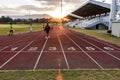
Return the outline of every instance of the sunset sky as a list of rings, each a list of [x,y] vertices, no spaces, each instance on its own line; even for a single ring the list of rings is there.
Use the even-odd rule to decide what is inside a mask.
[[[7,16],[12,15],[25,15],[29,14],[29,9],[31,12],[31,14],[47,14],[51,15],[55,17],[60,16],[60,10],[61,12],[60,7],[60,1],[62,0],[0,0],[1,1],[0,4],[0,16],[3,15],[5,16],[9,15]],[[80,4],[86,0],[63,0],[63,16],[64,16],[68,14],[72,11],[79,7]],[[111,0],[106,0],[107,3],[111,3]],[[99,0],[97,1],[101,1],[103,0]]]

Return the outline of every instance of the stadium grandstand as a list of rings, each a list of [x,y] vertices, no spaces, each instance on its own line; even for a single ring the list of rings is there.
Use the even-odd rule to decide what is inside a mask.
[[[65,17],[71,20],[70,21],[70,22],[64,24],[65,26],[70,27],[80,28],[87,29],[100,29],[98,30],[111,29],[109,28],[110,22],[110,18],[111,4],[109,4],[107,3],[94,0],[86,0],[85,2],[81,4],[79,8],[74,11],[70,14]],[[119,18],[116,18],[116,20],[119,20]],[[120,11],[117,12],[120,13]],[[120,2],[119,0],[117,1]]]

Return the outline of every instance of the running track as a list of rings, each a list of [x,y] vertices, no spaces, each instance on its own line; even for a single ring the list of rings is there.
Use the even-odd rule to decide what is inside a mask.
[[[33,32],[31,33],[27,33],[11,36],[13,37],[5,36],[0,36],[0,70],[29,70],[48,69],[58,69],[59,67],[62,69],[120,69],[120,47],[108,43],[79,33],[72,31],[62,27],[59,28],[61,29],[53,29],[50,33],[50,37],[49,39],[45,39],[45,35],[44,31]]]

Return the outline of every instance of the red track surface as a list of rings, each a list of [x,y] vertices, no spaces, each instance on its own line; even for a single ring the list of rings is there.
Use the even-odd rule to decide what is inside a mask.
[[[49,39],[45,39],[45,34],[43,31],[28,33],[23,34],[15,35],[11,37],[7,36],[0,36],[0,70],[28,70],[47,69],[58,69],[60,64],[60,68],[63,69],[79,69],[77,68],[86,69],[116,69],[116,68],[120,69],[120,47],[91,37],[72,31],[69,30],[62,27],[59,29],[53,29],[50,33],[50,37]]]

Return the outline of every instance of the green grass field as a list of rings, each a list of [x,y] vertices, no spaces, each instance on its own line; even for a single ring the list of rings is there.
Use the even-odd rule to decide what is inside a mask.
[[[23,33],[25,32],[29,32],[29,24],[13,24],[14,34]],[[0,35],[7,35],[9,32],[9,24],[0,24]],[[39,24],[33,24],[33,31],[41,30],[42,28],[43,27]]]
[[[120,80],[120,70],[69,70],[69,71],[67,70],[63,70],[61,71],[62,73],[63,80]],[[0,80],[56,80],[57,74],[58,76],[58,71],[56,70],[42,70],[40,71],[1,71],[0,74]]]
[[[70,28],[71,29],[86,35],[91,36],[104,41],[114,44],[120,46],[120,38],[113,36],[107,33],[107,30],[90,30],[82,29]]]

